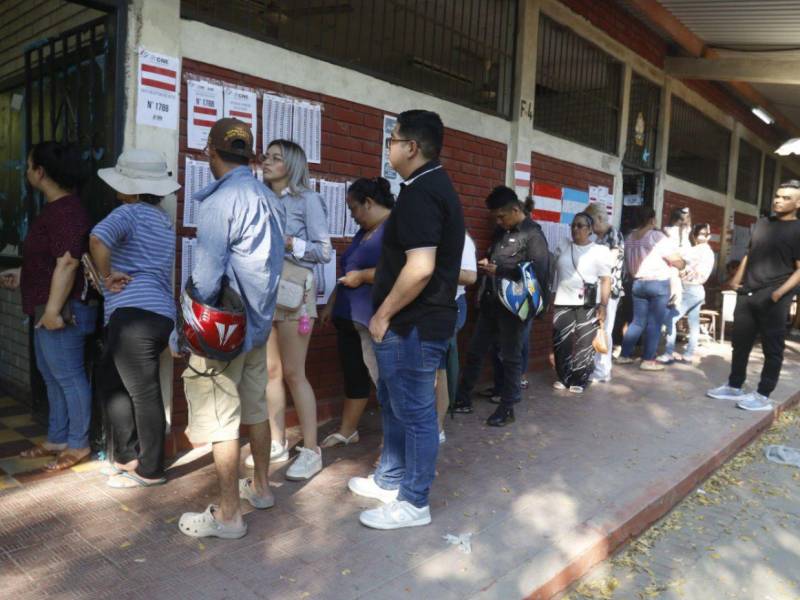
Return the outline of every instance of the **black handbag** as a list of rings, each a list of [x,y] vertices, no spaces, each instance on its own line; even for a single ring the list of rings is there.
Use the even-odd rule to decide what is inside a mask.
[[[579,276],[583,285],[583,289],[582,293],[579,297],[583,299],[583,307],[588,308],[596,306],[597,302],[597,290],[598,288],[597,283],[587,283],[578,270],[574,255],[574,243],[571,243],[570,250],[571,248],[571,257],[574,270]]]

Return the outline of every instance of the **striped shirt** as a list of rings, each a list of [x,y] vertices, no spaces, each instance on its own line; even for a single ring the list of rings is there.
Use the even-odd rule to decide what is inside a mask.
[[[139,202],[120,206],[94,227],[91,233],[110,249],[112,270],[128,274],[133,278],[120,293],[105,292],[104,319],[106,325],[116,308],[135,307],[175,320],[176,307],[171,287],[176,238],[170,217],[159,207],[145,203]]]

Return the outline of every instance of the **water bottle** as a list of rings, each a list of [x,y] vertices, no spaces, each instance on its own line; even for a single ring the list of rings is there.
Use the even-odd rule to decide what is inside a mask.
[[[311,330],[311,324],[309,316],[308,316],[305,304],[302,305],[301,311],[301,315],[298,321],[298,333],[301,335],[306,335],[310,334]]]

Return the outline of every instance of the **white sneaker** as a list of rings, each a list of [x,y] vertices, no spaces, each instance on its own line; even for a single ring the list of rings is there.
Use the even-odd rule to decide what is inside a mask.
[[[439,433],[439,443],[440,445],[445,443],[446,441],[446,435],[443,429]]]
[[[360,515],[359,520],[365,526],[376,529],[387,530],[426,525],[431,522],[429,505],[419,509],[406,501],[394,501],[379,508],[363,511]]]
[[[364,497],[379,500],[386,504],[393,502],[397,499],[399,490],[390,490],[384,489],[377,485],[374,480],[374,474],[366,477],[353,477],[348,482],[348,489],[355,494]]]
[[[746,394],[742,389],[730,387],[730,386],[726,384],[707,391],[706,395],[709,397],[720,400],[738,400],[743,398]]]
[[[675,360],[672,354],[666,354],[666,353],[661,355],[656,358],[656,361],[663,364],[672,364],[676,361]]]
[[[593,375],[592,374],[589,381],[592,383],[608,383],[612,380],[610,376],[604,377]]]
[[[773,406],[769,400],[769,398],[756,392],[752,392],[742,397],[740,401],[736,404],[739,408],[750,411],[769,411],[773,410]]]
[[[298,456],[286,472],[286,479],[295,481],[308,480],[321,471],[322,467],[322,463],[321,448],[316,451],[304,447],[300,447]]]
[[[569,387],[569,392],[575,394],[581,394],[584,392],[584,388],[582,386],[574,385]]]
[[[553,381],[552,387],[556,390],[560,390],[561,391],[566,390],[568,389],[566,385],[557,379],[554,383]]]
[[[289,460],[289,452],[288,441],[285,441],[283,446],[274,440],[271,443],[270,464],[282,463]],[[254,468],[254,461],[251,453],[245,460],[245,466],[248,468]]]

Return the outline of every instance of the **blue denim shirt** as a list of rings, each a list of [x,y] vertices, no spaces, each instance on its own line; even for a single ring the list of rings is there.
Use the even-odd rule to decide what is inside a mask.
[[[274,193],[254,177],[247,167],[242,166],[230,171],[194,196],[199,201],[196,251],[192,277],[200,299],[206,303],[215,300],[221,288],[223,276],[227,276],[230,285],[242,298],[246,309],[247,326],[243,352],[265,344],[271,327],[284,254],[284,243],[280,209]]]

